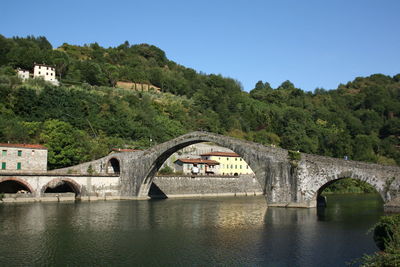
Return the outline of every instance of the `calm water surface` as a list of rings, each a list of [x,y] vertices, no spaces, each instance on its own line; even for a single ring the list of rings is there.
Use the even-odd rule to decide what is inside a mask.
[[[366,233],[383,213],[381,202],[378,195],[329,195],[328,200],[328,207],[324,209],[299,209],[267,208],[263,197],[253,197],[181,200],[145,201],[120,201],[68,203],[45,203],[0,205],[0,266],[214,266],[344,266],[346,262],[376,250],[371,235]]]

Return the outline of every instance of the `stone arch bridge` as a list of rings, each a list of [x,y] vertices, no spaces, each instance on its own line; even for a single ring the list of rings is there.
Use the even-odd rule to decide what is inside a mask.
[[[97,160],[66,168],[50,171],[46,175],[55,176],[62,175],[66,176],[70,175],[91,177],[91,183],[95,182],[95,176],[102,177],[111,176],[119,180],[115,189],[122,198],[147,198],[150,187],[156,173],[166,159],[177,151],[189,145],[202,142],[212,142],[232,150],[241,156],[253,170],[257,179],[261,186],[269,206],[300,207],[315,207],[317,203],[316,199],[323,188],[334,181],[343,178],[352,178],[364,181],[375,187],[386,204],[397,203],[400,199],[400,167],[379,165],[294,152],[279,148],[259,144],[234,138],[207,132],[193,132],[181,136],[143,151],[125,152],[112,154]],[[70,183],[75,177],[69,177]]]

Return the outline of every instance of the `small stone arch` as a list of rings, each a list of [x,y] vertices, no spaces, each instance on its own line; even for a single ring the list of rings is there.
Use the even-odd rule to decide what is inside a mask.
[[[34,193],[34,190],[30,184],[24,180],[19,178],[13,177],[8,177],[4,178],[0,178],[0,184],[4,182],[12,182],[16,183],[22,187],[23,188],[25,188],[21,190],[25,190],[29,192],[30,193]],[[9,193],[7,192],[2,192],[5,193]],[[2,193],[1,190],[0,193]]]
[[[337,177],[330,177],[325,180],[320,182],[318,187],[313,193],[311,201],[316,202],[318,201],[321,194],[327,187],[336,182],[340,180],[348,178],[357,180],[365,182],[372,186],[380,196],[381,198],[384,202],[386,201],[386,197],[384,193],[380,190],[379,185],[375,183],[373,179],[366,178],[355,175],[349,172],[347,172]]]
[[[45,185],[43,186],[41,190],[41,194],[44,194],[49,187],[56,187],[62,184],[67,184],[72,190],[75,194],[76,198],[77,197],[81,195],[81,187],[77,182],[72,179],[68,178],[54,178]]]
[[[106,173],[109,174],[117,174],[119,175],[121,171],[121,166],[120,162],[117,158],[113,157],[107,161],[106,168]]]

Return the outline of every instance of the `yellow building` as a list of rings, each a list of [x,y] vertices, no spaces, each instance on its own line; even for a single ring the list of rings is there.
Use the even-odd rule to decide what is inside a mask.
[[[219,168],[219,174],[222,175],[231,175],[250,174],[254,174],[250,167],[249,166],[237,153],[231,152],[209,152],[211,153],[206,153],[201,155],[202,158],[208,160],[212,160],[216,161],[220,163]]]

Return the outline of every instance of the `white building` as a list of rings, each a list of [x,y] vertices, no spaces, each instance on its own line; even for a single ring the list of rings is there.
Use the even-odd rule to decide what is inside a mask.
[[[57,79],[56,80],[56,75],[55,68],[51,66],[40,64],[35,64],[34,66],[34,70],[33,77],[36,78],[42,78],[46,81],[53,83],[55,85],[59,85],[59,83]]]
[[[30,78],[30,74],[28,70],[18,69],[17,68],[17,73],[18,77],[19,77],[23,80],[25,81],[26,80]]]

